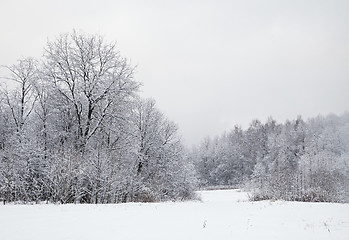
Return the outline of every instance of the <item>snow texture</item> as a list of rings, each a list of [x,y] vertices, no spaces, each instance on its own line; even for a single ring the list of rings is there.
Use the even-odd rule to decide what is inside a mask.
[[[75,205],[71,204],[63,205],[40,204],[36,205],[0,205],[0,239],[12,240],[17,239],[23,240],[28,239],[33,239],[37,240],[46,239],[72,240],[77,239],[140,239],[144,240],[165,239],[171,240],[180,239],[280,239],[332,239],[341,240],[348,239],[349,233],[349,204],[329,203],[312,203],[277,201],[271,201],[249,202],[247,193],[235,190],[198,191],[202,201],[153,203],[134,203],[102,205]]]

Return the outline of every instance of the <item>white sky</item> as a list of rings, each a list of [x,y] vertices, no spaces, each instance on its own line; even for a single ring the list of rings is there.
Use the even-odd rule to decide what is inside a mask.
[[[12,65],[18,58],[30,56],[39,58],[43,52],[47,39],[53,39],[61,33],[70,32],[73,28],[89,33],[99,33],[111,41],[116,40],[122,55],[132,60],[133,64],[138,65],[136,79],[143,82],[142,95],[152,97],[156,100],[159,108],[172,120],[178,124],[184,141],[189,145],[199,143],[203,137],[217,135],[237,124],[247,128],[252,119],[258,118],[264,122],[270,116],[281,122],[301,114],[305,119],[320,114],[334,113],[339,114],[349,110],[349,1],[323,0],[258,1],[210,0],[150,0],[100,0],[96,1],[80,0],[50,0],[0,0],[1,9],[0,18],[0,65]]]

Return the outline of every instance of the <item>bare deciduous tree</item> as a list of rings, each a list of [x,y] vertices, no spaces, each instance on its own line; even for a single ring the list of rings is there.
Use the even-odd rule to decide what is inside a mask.
[[[60,94],[72,105],[77,124],[77,135],[79,147],[83,151],[89,139],[95,134],[97,130],[104,122],[112,105],[118,104],[118,99],[126,98],[132,95],[137,91],[139,84],[133,80],[134,69],[125,58],[122,58],[116,49],[114,43],[107,43],[103,38],[99,36],[79,34],[74,31],[72,34],[66,34],[61,36],[55,41],[48,43],[45,55],[45,73],[51,83]]]
[[[17,128],[18,133],[23,127],[23,126],[32,112],[33,111],[37,96],[35,95],[35,91],[33,91],[33,84],[36,79],[37,75],[37,68],[35,60],[29,58],[18,60],[18,64],[9,67],[5,67],[10,71],[11,75],[7,79],[15,82],[18,86],[18,90],[11,93],[6,90],[3,91],[6,99],[6,103],[10,109],[13,120]]]

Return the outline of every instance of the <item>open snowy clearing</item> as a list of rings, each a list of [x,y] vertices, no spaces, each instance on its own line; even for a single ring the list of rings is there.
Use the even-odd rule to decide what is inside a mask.
[[[326,239],[347,240],[349,236],[349,204],[284,202],[280,201],[273,202],[269,201],[253,202],[247,201],[247,194],[238,190],[218,190],[214,191],[203,191],[198,193],[201,197],[202,201],[155,203],[134,203],[111,205],[0,205],[0,239],[6,240],[15,239],[23,240],[28,239],[40,240],[45,239],[56,239],[63,240],[82,239],[86,240],[93,239],[140,239],[144,240],[165,239],[251,239]]]

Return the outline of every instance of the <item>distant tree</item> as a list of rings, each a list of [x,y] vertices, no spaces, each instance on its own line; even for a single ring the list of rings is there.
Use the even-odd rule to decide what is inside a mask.
[[[234,186],[244,186],[252,191],[251,198],[255,200],[268,199],[279,199],[297,201],[326,201],[349,202],[349,167],[348,157],[349,147],[348,140],[349,120],[348,113],[340,117],[333,115],[326,117],[317,117],[306,122],[299,116],[296,120],[287,121],[283,124],[278,124],[271,118],[264,124],[257,120],[252,121],[249,128],[245,130],[238,128],[213,139],[215,140],[205,139],[199,147],[192,153],[201,186],[229,185]]]

